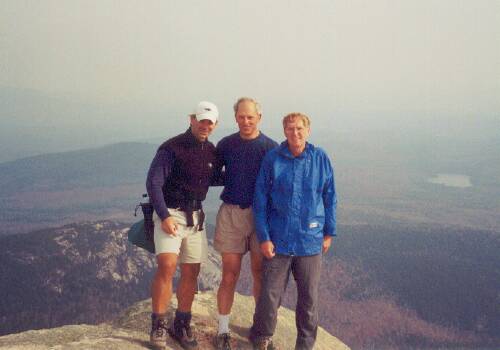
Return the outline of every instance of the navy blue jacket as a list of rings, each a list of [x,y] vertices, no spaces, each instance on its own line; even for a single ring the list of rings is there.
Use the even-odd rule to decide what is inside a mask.
[[[195,138],[189,128],[186,132],[168,140],[160,146],[151,164],[148,174],[146,184],[148,194],[155,211],[162,221],[169,216],[167,207],[178,207],[181,203],[189,201],[201,201],[205,199],[209,186],[218,176],[215,172],[216,167],[216,155],[215,146],[209,141],[201,142]]]

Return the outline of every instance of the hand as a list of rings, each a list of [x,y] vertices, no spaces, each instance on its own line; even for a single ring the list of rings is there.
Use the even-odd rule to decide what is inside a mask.
[[[325,254],[329,249],[332,243],[333,239],[333,237],[331,236],[324,236],[323,240],[322,249],[323,254]]]
[[[265,241],[261,243],[260,246],[261,251],[265,258],[270,259],[274,257],[275,255],[274,248],[274,244],[271,242],[273,241]]]
[[[169,216],[161,222],[161,226],[162,230],[168,234],[175,236],[177,235],[177,223],[174,217],[170,216]]]

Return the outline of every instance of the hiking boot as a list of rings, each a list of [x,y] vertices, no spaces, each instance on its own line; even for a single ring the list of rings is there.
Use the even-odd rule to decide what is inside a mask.
[[[167,333],[167,327],[166,320],[162,318],[159,318],[152,321],[152,328],[150,334],[150,345],[154,347],[155,348],[159,348],[163,349],[166,347]]]
[[[215,349],[220,350],[231,350],[231,346],[230,343],[231,337],[229,333],[221,333],[223,334],[218,334],[214,339],[214,343]]]
[[[272,338],[268,337],[263,337],[259,339],[253,342],[252,342],[254,350],[278,350],[278,348],[274,346],[273,341],[272,343]]]
[[[197,349],[198,345],[196,339],[192,334],[192,330],[189,324],[184,324],[180,322],[174,322],[168,330],[170,336],[178,342],[182,348],[186,350]]]
[[[279,350],[277,346],[273,343],[272,339],[268,339],[267,350]]]

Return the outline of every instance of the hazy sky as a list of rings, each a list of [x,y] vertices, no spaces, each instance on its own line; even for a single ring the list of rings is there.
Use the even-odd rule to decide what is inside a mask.
[[[198,100],[207,99],[219,104],[224,124],[232,127],[231,105],[238,96],[247,95],[260,98],[266,115],[275,119],[290,111],[303,111],[320,120],[336,120],[338,125],[352,121],[380,122],[420,118],[432,119],[442,115],[466,118],[496,117],[500,115],[500,0],[370,1],[196,1],[43,1],[1,0],[0,8],[0,86],[37,90],[51,96],[133,110],[136,115],[142,110],[164,110],[176,117],[189,112]],[[154,124],[161,115],[140,115]],[[120,122],[125,126],[132,125],[130,114]]]

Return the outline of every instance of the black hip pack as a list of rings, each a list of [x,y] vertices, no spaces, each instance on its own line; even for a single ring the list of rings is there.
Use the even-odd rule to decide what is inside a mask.
[[[152,204],[148,201],[144,202],[141,202],[136,206],[134,215],[137,216],[137,211],[140,207],[142,210],[144,218],[144,232],[147,240],[153,242],[154,240],[154,228],[153,215],[154,209]],[[148,197],[147,193],[142,195],[143,199]]]

